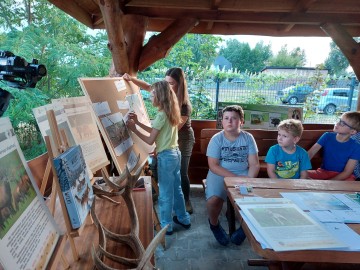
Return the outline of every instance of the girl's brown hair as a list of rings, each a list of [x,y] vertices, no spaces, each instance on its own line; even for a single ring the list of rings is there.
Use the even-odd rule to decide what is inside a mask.
[[[158,106],[159,110],[163,110],[168,118],[171,125],[173,126],[177,126],[181,121],[181,117],[179,104],[175,93],[172,91],[170,86],[168,82],[164,80],[152,84],[151,89],[153,90],[154,100],[154,105]]]

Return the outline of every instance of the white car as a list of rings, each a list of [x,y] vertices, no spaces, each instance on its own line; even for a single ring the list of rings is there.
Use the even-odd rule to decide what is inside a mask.
[[[349,108],[348,103],[350,92],[350,88],[326,88],[321,92],[319,100],[318,100],[316,109],[325,113],[331,115],[337,111],[342,112],[348,111]],[[352,99],[351,104],[350,111],[356,110],[357,101],[358,95],[358,90],[354,90]]]

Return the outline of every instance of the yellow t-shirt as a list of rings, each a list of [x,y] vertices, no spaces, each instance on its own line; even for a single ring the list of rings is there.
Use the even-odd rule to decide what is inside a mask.
[[[171,126],[171,125],[164,111],[159,111],[154,120],[152,124],[152,127],[160,131],[155,141],[156,143],[156,149],[158,153],[159,153],[164,150],[177,148],[178,144],[178,131],[177,126]]]

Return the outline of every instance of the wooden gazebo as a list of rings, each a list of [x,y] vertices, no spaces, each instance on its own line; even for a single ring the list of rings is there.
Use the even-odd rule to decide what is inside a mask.
[[[360,1],[356,0],[250,0],[129,0],[48,0],[53,4],[92,29],[106,29],[109,40],[108,46],[112,54],[115,68],[118,74],[129,73],[134,75],[139,71],[143,70],[161,58],[165,57],[174,44],[180,40],[182,36],[188,33],[231,35],[299,36],[309,37],[314,36],[330,36],[347,58],[357,77],[360,78],[360,44],[355,41],[354,37],[360,37]],[[146,45],[142,45],[147,31],[160,32],[151,38]],[[360,110],[360,97],[358,103],[357,109]]]

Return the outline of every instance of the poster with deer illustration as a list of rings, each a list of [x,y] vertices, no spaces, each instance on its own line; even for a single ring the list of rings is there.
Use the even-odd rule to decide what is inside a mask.
[[[44,202],[44,199],[40,193],[33,176],[26,162],[16,137],[10,121],[7,117],[0,119],[0,251],[0,269],[46,269],[48,263],[60,237],[60,233],[53,218]]]
[[[85,220],[89,212],[94,196],[85,162],[80,145],[71,147],[54,159],[54,164],[67,210],[73,230],[79,228]]]

